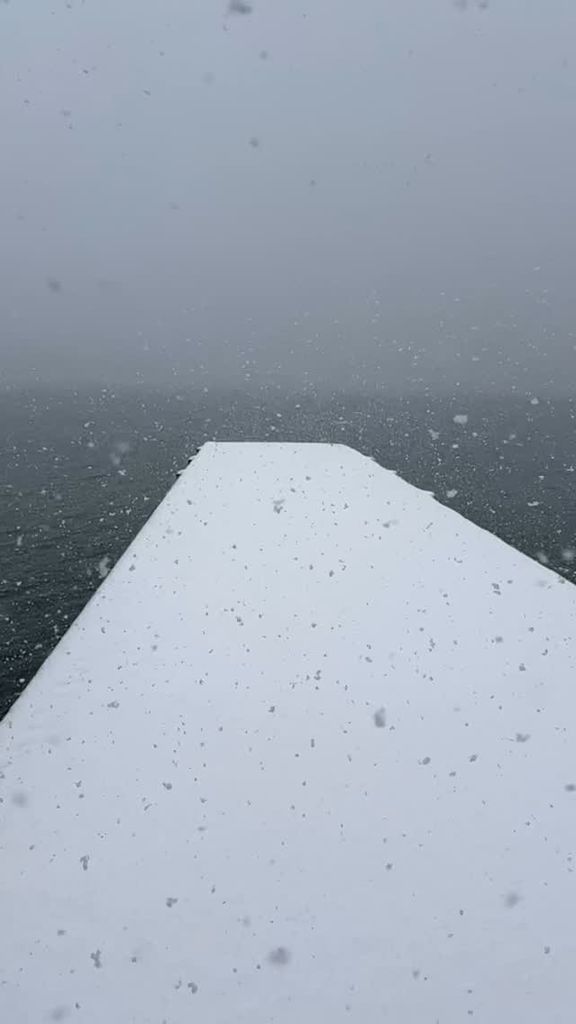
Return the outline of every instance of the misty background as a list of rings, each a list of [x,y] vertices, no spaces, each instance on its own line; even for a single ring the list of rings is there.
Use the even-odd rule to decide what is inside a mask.
[[[219,0],[14,0],[0,3],[0,159],[1,379],[7,385],[37,383],[251,386],[389,388],[395,390],[572,393],[576,352],[575,254],[576,106],[576,9],[570,0],[302,0],[236,0],[229,6]]]
[[[576,582],[576,290],[573,282],[576,263],[576,8],[571,0],[72,0],[0,0],[0,716],[7,710],[167,491],[190,455],[206,440],[324,441],[348,443],[570,581]]]

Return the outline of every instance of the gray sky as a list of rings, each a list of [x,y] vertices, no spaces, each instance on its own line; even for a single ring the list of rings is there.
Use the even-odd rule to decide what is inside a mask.
[[[30,380],[242,385],[270,380],[288,385],[373,386],[570,391],[576,366],[576,134],[576,8],[572,0],[470,0],[456,5],[450,0],[256,0],[249,14],[231,13],[217,0],[0,0],[0,333],[0,381],[11,383]]]

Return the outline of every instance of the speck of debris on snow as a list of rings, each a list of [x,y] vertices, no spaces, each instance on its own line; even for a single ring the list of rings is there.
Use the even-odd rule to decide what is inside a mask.
[[[228,11],[231,14],[247,15],[251,13],[253,8],[251,3],[247,2],[247,0],[229,0]]]
[[[386,710],[382,707],[374,712],[373,718],[375,726],[378,728],[384,728],[386,725]]]
[[[285,966],[290,962],[291,956],[290,952],[286,947],[280,946],[271,951],[268,956],[268,961],[275,966]]]
[[[517,893],[513,891],[509,891],[504,897],[504,903],[507,908],[511,909],[518,905],[521,900],[521,896]]]
[[[59,1021],[63,1020],[70,1015],[71,1011],[69,1007],[63,1005],[54,1008],[50,1015],[50,1019],[55,1021]]]

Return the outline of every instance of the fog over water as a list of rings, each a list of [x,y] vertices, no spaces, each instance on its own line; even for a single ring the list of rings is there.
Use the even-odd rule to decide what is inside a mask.
[[[570,0],[460,0],[317,0],[220,3],[206,0],[33,0],[0,4],[2,158],[0,165],[1,380],[5,384],[110,382],[244,387],[264,382],[290,388],[385,388],[395,390],[570,393],[574,382],[576,311],[574,287],[576,143],[574,132],[576,10]]]

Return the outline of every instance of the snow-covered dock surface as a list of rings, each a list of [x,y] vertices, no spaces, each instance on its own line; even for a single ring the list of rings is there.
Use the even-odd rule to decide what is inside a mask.
[[[576,943],[576,589],[350,449],[325,445],[211,444],[201,450],[1,725],[0,734],[0,1021],[12,1024],[68,1020],[96,1024],[272,1024],[337,1022],[421,1024],[573,1022]]]

